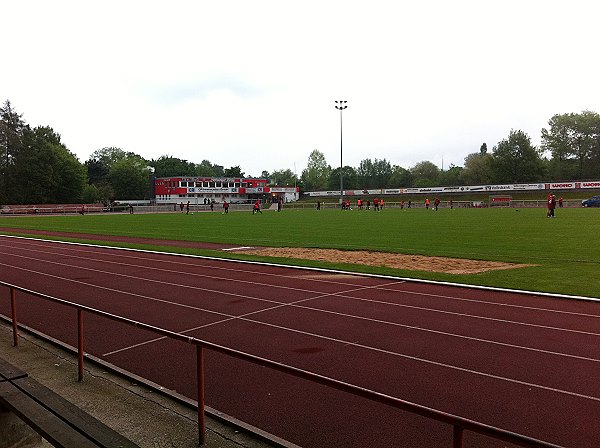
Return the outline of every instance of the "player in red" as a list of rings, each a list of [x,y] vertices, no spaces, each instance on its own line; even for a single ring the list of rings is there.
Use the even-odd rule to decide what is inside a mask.
[[[253,214],[258,213],[262,214],[262,212],[260,208],[260,200],[256,200],[253,207]]]

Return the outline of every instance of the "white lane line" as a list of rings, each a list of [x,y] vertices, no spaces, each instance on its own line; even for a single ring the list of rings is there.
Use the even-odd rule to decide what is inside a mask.
[[[371,273],[347,271],[325,268],[281,264],[257,261],[253,261],[219,257],[187,254],[112,246],[89,243],[82,243],[27,237],[0,234],[0,238],[6,238],[12,240],[38,241],[51,244],[91,248],[97,248],[106,250],[150,254],[160,256],[174,256],[197,260],[209,260],[213,262],[220,262],[241,265],[250,265],[306,272],[312,272],[332,274],[340,274],[364,278],[393,280],[397,282],[409,282],[414,284],[431,285],[447,287],[457,287],[492,292],[496,292],[533,297],[555,298],[588,302],[595,302],[600,303],[600,298],[596,297],[560,294],[540,291],[522,290],[507,288],[469,284],[464,284],[453,282],[423,279]],[[278,275],[262,272],[261,275]],[[233,271],[243,271],[239,269],[229,269]],[[288,276],[295,279],[301,276]],[[219,269],[215,265],[213,269]],[[246,271],[255,273],[257,271]],[[314,278],[313,281],[320,281]]]
[[[490,301],[465,298],[461,297],[438,294],[387,288],[380,288],[384,290],[405,294],[415,295],[459,301],[465,302],[478,303],[495,306],[511,308],[522,309],[582,317],[587,317],[599,319],[600,315],[559,310],[537,307]],[[188,263],[170,260],[160,260],[160,262],[197,268],[207,268],[213,270],[218,270],[256,274],[256,271],[228,268],[220,266],[214,266],[202,264]],[[108,253],[99,251],[75,249],[67,246],[66,250],[76,252],[91,253],[115,257],[156,262],[159,260],[153,260],[146,257]],[[311,278],[311,281],[323,283],[346,285],[354,285],[354,283],[315,278]],[[281,278],[288,278],[297,280],[299,276],[293,276],[270,273],[261,273],[260,276],[271,276]],[[30,249],[21,249],[36,252],[65,255],[61,252],[52,252]],[[207,276],[211,278],[222,278],[233,281],[244,281],[225,277]],[[399,279],[398,281],[392,284],[399,285],[408,282]],[[75,255],[67,255],[67,256],[89,260],[89,257],[79,257]],[[45,248],[48,246],[28,243],[28,245]],[[140,265],[130,264],[134,266],[151,269],[158,269]],[[377,303],[394,305],[394,303],[381,301]],[[195,275],[202,276],[202,274],[186,273],[186,275]],[[164,270],[164,271],[177,273],[180,271],[174,271]],[[283,286],[272,285],[275,287],[287,288]],[[98,259],[98,263],[107,261]]]
[[[379,288],[379,286],[367,286],[346,291],[324,294],[290,303],[286,303],[257,297],[193,287],[182,285],[174,285],[183,287],[218,293],[247,299],[277,304],[273,307],[257,311],[262,312],[284,306],[291,306],[315,312],[339,316],[414,330],[458,338],[512,348],[593,362],[600,362],[594,358],[517,345],[486,339],[473,337],[415,326],[354,315],[311,307],[298,304],[324,297],[337,297],[374,302],[367,299],[355,299],[344,294],[361,290]],[[233,320],[238,316],[218,312],[165,300],[100,286],[89,283],[35,271],[25,268],[16,268],[85,285],[104,289],[125,294],[130,294],[141,298],[159,301],[166,304],[185,307],[226,317],[226,319],[193,329],[183,331],[182,333]],[[599,336],[599,333],[582,332],[578,331],[558,328],[551,328],[563,331],[568,331]],[[538,325],[501,320],[505,322],[520,325],[530,325],[534,327],[541,327]],[[114,273],[118,275],[145,281],[149,279]],[[86,270],[92,270],[89,268],[79,268]]]
[[[514,325],[572,333],[599,336],[600,333],[587,331],[564,328],[546,325],[536,324],[489,317],[449,311],[425,307],[395,303],[390,304],[389,302],[370,299],[366,299],[343,295],[339,294],[335,294],[336,297],[373,303],[383,304],[395,307],[399,307],[442,314],[467,318],[472,319],[477,319]],[[253,300],[267,300],[256,297],[242,295],[211,289],[177,283],[161,281],[148,278],[129,275],[115,272],[89,268],[46,260],[41,260],[47,264],[55,264],[64,267],[68,267],[123,277],[148,282],[214,293],[221,294],[245,297]],[[32,260],[39,260],[32,257],[14,254],[11,256]],[[304,291],[296,288],[285,288],[300,291]],[[308,292],[315,292],[309,290]]]
[[[130,250],[135,253],[138,252],[164,257],[160,259],[114,253],[124,248],[112,247],[103,247],[108,250],[113,250],[109,253],[105,251],[87,250],[85,248],[95,248],[100,246],[71,245],[63,246],[58,241],[32,240],[58,244],[61,249],[73,252],[80,252],[86,254],[84,258],[89,259],[88,254],[97,254],[106,256],[148,261],[158,263],[163,263],[196,268],[204,268],[229,272],[251,274],[259,274],[263,277],[272,277],[297,280],[299,275],[289,275],[251,270],[237,268],[230,268],[222,266],[217,266],[213,264],[191,263],[172,260],[175,257],[185,257],[181,254]],[[339,281],[328,279],[322,279],[311,277],[311,282],[325,283],[329,284],[354,286],[357,283]],[[58,254],[70,257],[78,257],[74,255],[67,255],[62,252],[50,252],[12,246],[16,249],[53,254]],[[47,248],[49,244],[35,244],[29,243],[30,239],[23,239],[31,246]],[[293,269],[293,266],[273,265],[266,264],[267,266],[283,269]],[[406,283],[405,279],[382,278],[388,281],[394,279],[396,284]],[[314,271],[320,274],[331,272],[309,267],[309,271]],[[216,262],[231,262],[236,260],[212,258]],[[194,257],[194,261],[204,261],[210,257]],[[344,272],[345,275],[351,276],[356,274],[349,272]],[[255,263],[255,265],[264,267],[264,263]],[[98,259],[99,263],[106,260]],[[366,278],[373,280],[373,278],[367,276]],[[79,247],[85,247],[80,250]]]
[[[289,306],[311,309],[313,308],[299,306],[298,304],[313,300],[338,294],[339,293],[328,293],[317,296],[303,299],[289,303],[283,303],[269,300],[269,302],[277,303],[277,305],[267,308],[240,315],[229,315],[225,313],[218,313],[227,317],[227,318],[192,328],[178,332],[178,333],[183,334],[207,328],[213,326],[237,320],[242,320],[256,323],[260,323],[262,322],[246,319],[249,316],[255,315],[269,311]],[[124,347],[104,354],[103,356],[107,356],[151,343],[166,339],[168,338],[164,336],[163,337],[157,338],[131,346]],[[342,293],[352,292],[352,290],[345,291]],[[260,325],[270,325],[267,322]],[[362,287],[358,289],[371,288],[369,287]]]
[[[553,392],[574,397],[586,399],[600,402],[600,398],[588,395],[573,392],[523,381],[461,367],[404,354],[366,345],[318,334],[290,328],[245,318],[238,318],[240,320],[267,326],[285,331],[312,337],[342,344],[406,359],[458,371],[511,383]],[[2,265],[25,271],[31,272],[93,287],[100,288],[138,297],[145,297],[138,294],[125,292],[80,281],[68,279],[54,275],[36,271],[25,268],[11,266],[4,263],[0,263]],[[168,303],[168,301],[147,297],[148,299]],[[211,313],[222,315],[227,315],[224,313],[213,312]],[[185,306],[189,308],[195,308],[190,306]]]

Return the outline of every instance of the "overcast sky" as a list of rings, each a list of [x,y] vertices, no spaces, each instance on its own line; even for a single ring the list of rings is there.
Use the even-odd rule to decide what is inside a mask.
[[[0,102],[9,101],[31,126],[48,125],[61,135],[63,143],[83,162],[97,149],[113,146],[153,159],[166,154],[199,163],[204,159],[227,167],[239,165],[247,175],[260,175],[262,170],[293,169],[300,175],[312,150],[319,149],[334,168],[340,166],[340,114],[334,107],[334,100],[347,100],[348,107],[343,113],[343,163],[356,167],[365,158],[384,159],[407,169],[426,159],[445,169],[451,164],[462,166],[466,155],[478,151],[484,141],[490,150],[513,129],[525,131],[538,146],[542,129],[553,115],[588,110],[600,113],[600,75],[598,23],[600,1],[527,0],[313,1],[226,1],[59,1],[0,0],[1,45],[0,50]]]

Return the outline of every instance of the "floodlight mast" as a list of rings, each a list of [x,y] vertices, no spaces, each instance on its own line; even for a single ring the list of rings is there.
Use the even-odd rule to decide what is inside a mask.
[[[343,203],[344,199],[343,190],[343,128],[342,115],[342,111],[347,108],[347,101],[339,100],[341,101],[335,101],[336,105],[334,107],[340,111],[340,205],[343,210]]]

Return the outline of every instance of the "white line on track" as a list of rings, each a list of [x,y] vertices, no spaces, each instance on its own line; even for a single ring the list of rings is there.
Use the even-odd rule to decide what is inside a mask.
[[[577,316],[583,317],[600,318],[600,315],[574,312],[509,303],[495,302],[487,300],[466,298],[439,294],[380,287],[381,290],[413,295],[445,299],[449,300],[482,304],[502,307],[522,309]],[[256,271],[223,267],[198,263],[192,263],[170,260],[160,260],[161,263],[165,263],[196,268],[208,268],[212,270],[219,270],[229,272],[256,274]],[[112,257],[158,262],[144,257],[119,254],[109,254],[100,251],[75,249],[68,246],[64,249],[74,252],[82,252],[86,254],[92,254],[109,255]],[[345,282],[338,280],[311,278],[311,282],[345,285],[354,285],[354,283]],[[35,251],[43,253],[63,255],[75,258],[83,258],[89,260],[89,256],[83,257],[79,257],[71,254],[67,255],[61,252],[56,252],[42,251],[38,249],[28,249],[18,248],[22,250]],[[261,277],[268,276],[283,278],[288,278],[298,280],[298,276],[285,275],[284,274],[266,273],[260,273]],[[201,276],[218,279],[222,278],[231,281],[238,281],[243,282],[243,280],[233,279],[229,277],[219,277],[214,275],[208,276],[200,274],[190,273],[185,275],[192,275]],[[158,269],[142,265],[128,264],[123,264],[127,266],[133,266],[150,269]],[[399,279],[399,280],[390,284],[400,285],[407,282]],[[273,287],[301,290],[300,288],[291,288],[283,286],[273,285]],[[47,247],[46,245],[28,244],[38,247]],[[161,269],[166,272],[181,273],[178,271],[173,271]],[[167,254],[161,253],[160,255],[173,255],[177,256],[179,254]],[[523,293],[517,290],[516,293]],[[97,260],[103,262],[106,260]]]
[[[592,396],[569,391],[546,386],[474,370],[404,354],[366,345],[318,334],[290,328],[246,318],[237,317],[240,320],[286,331],[313,337],[345,345],[402,358],[414,361],[484,377],[552,392],[573,397],[585,399],[600,402],[600,398]],[[138,297],[144,297],[148,299],[168,303],[167,301],[137,294],[116,290],[112,288],[103,287],[76,280],[66,279],[61,277],[24,268],[17,268],[17,269],[61,279],[72,282],[91,286]],[[221,313],[208,311],[215,314],[226,315],[225,313]],[[0,265],[10,266],[1,262]],[[188,308],[197,308],[190,306],[185,306]],[[237,316],[230,316],[228,317],[235,318]],[[186,305],[177,304],[181,306]]]
[[[240,315],[228,315],[225,313],[219,313],[228,316],[228,317],[224,319],[182,331],[179,333],[183,334],[221,324],[236,320],[242,320],[255,323],[260,323],[263,325],[270,325],[270,324],[248,319],[246,317],[289,306],[311,309],[314,308],[298,306],[300,304],[309,301],[330,296],[334,296],[339,293],[329,293],[288,303],[282,303],[268,300],[271,302],[278,303],[278,305]],[[138,347],[146,344],[146,342],[130,346],[126,347],[104,354],[103,356],[111,355],[120,352],[128,350],[134,347]],[[362,287],[340,292],[341,293],[346,293],[358,290],[370,289],[375,287],[369,286],[371,287]],[[166,337],[160,337],[147,342],[154,342],[166,339]]]
[[[600,336],[600,333],[543,325],[489,317],[443,310],[438,309],[376,300],[360,298],[339,294],[334,296],[352,300],[370,302],[395,307],[399,307],[449,315],[468,318],[477,319],[535,328],[596,336]],[[149,282],[201,291],[247,298],[253,300],[268,301],[270,300],[234,293],[230,293],[219,290],[215,290],[191,285],[183,285],[179,283],[161,281],[148,278],[97,269],[87,268],[62,262],[55,262],[47,260],[40,260],[46,263],[52,264],[100,273]],[[11,254],[11,256],[25,259],[41,261],[35,258],[22,255]],[[280,288],[288,289],[305,292],[314,292],[316,291],[280,286]],[[110,263],[121,264],[123,263],[109,262],[102,259],[101,263]],[[162,269],[143,267],[146,269]],[[322,309],[317,311],[325,312]],[[240,280],[236,280],[242,282],[247,282]],[[10,267],[13,265],[5,265]],[[272,301],[276,303],[281,302]]]
[[[176,303],[168,301],[100,286],[76,280],[66,279],[66,278],[24,268],[17,267],[0,262],[0,265],[35,273],[85,285],[148,299],[179,306],[196,309],[215,314],[228,317],[222,321],[237,319],[280,329],[286,331],[310,336],[340,343],[346,345],[388,354],[412,360],[457,370],[500,380],[542,389],[573,396],[598,401],[600,401],[600,398],[554,388],[490,374],[421,358],[416,357],[387,350],[330,337],[254,320],[239,316],[233,316],[209,310],[204,310],[200,308]],[[524,347],[515,346],[515,348],[519,348],[553,354],[560,356],[567,356],[590,361],[598,362],[598,360],[591,358],[579,357],[572,355],[558,353]],[[549,328],[557,330],[596,335],[596,333],[581,332],[574,330],[567,330],[559,328],[542,326],[530,324],[522,324],[545,328]],[[360,319],[372,320],[383,324],[405,326],[405,325],[348,315],[344,316]],[[219,293],[258,300],[269,301],[265,299],[261,299],[254,297],[218,291]],[[149,281],[148,279],[109,272],[101,271],[110,274],[117,275]],[[332,314],[345,315],[342,313],[330,312],[313,308],[300,306],[302,308],[312,309],[316,311],[332,313]],[[347,293],[349,291],[343,291],[339,293],[325,294],[331,296],[336,296]],[[297,306],[299,305],[285,304],[280,303],[279,306]],[[303,301],[315,300],[316,296],[312,298],[303,299]],[[450,334],[445,334],[449,336],[462,337],[465,336]],[[76,268],[92,270],[88,268],[81,268],[77,266],[71,266]],[[434,331],[432,330],[426,330],[416,327],[413,328],[426,331]],[[25,257],[21,256],[21,258],[34,259],[30,257]],[[467,339],[478,340],[477,338],[470,338],[466,337]],[[366,288],[376,288],[379,286],[372,286]],[[183,285],[172,284],[178,286],[187,287]],[[487,342],[496,343],[495,341],[482,341]],[[449,313],[453,314],[464,315],[460,313]],[[45,259],[40,261],[48,262]],[[205,290],[204,288],[194,288]],[[510,346],[509,344],[499,344]],[[504,321],[497,319],[490,319],[495,320]],[[54,263],[63,265],[62,263]]]

